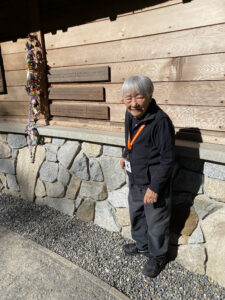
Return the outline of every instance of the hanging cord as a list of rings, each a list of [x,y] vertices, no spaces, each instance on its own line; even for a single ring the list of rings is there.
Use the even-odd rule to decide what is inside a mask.
[[[39,105],[38,100],[39,95],[38,94],[38,83],[37,64],[35,60],[34,45],[32,44],[37,42],[37,35],[29,35],[28,38],[29,41],[26,42],[26,48],[27,50],[26,61],[27,81],[26,90],[30,98],[30,100],[28,112],[28,120],[25,132],[28,134],[28,143],[30,155],[30,162],[34,164],[33,146],[36,146],[38,141],[38,132],[36,124],[37,120],[38,122],[38,117],[40,113]],[[33,117],[33,120],[30,119]]]

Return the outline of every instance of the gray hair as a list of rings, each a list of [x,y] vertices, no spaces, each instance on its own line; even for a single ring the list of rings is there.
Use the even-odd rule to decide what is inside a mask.
[[[153,83],[152,82],[149,77],[142,75],[136,75],[134,76],[128,77],[123,84],[121,91],[122,98],[124,98],[124,94],[127,92],[132,91],[137,91],[148,98],[152,96],[154,89]]]

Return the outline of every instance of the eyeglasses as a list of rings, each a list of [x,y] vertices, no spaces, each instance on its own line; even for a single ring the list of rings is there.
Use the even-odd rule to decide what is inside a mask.
[[[145,96],[140,94],[138,94],[134,96],[129,95],[124,97],[124,101],[129,103],[130,102],[131,102],[133,98],[138,102],[142,102],[145,98]]]

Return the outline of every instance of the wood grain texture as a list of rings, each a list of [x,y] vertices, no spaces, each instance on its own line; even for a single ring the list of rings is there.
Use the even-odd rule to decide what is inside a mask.
[[[102,87],[71,87],[65,86],[67,87],[51,87],[50,90],[49,95],[49,99],[53,99],[72,100],[84,100],[88,101],[89,100],[100,101],[104,101],[104,88]]]
[[[92,119],[92,120],[87,119],[73,118],[53,116],[52,120],[50,120],[50,126],[57,126],[81,128],[94,129],[104,130],[109,131],[114,131],[123,132],[124,130],[124,124],[122,123],[111,122],[107,120],[96,120]]]
[[[108,81],[109,79],[109,67],[107,66],[100,66],[96,67],[83,68],[59,69],[51,69],[49,72],[48,79],[50,83],[63,82],[87,82],[104,81]]]
[[[201,80],[224,80],[225,68],[225,53],[220,53],[216,54],[202,55],[183,57],[171,58],[137,61],[110,63],[111,78],[111,82],[116,83],[121,83],[129,76],[136,74],[141,74],[149,76],[154,81],[178,81]],[[87,81],[91,80],[100,81],[100,80],[105,81],[109,80],[108,66],[92,65],[82,68],[71,68],[71,64],[58,69],[52,68],[50,72],[49,81],[52,82],[64,82],[67,80],[71,82],[71,80],[76,81]],[[7,85],[13,85],[23,84],[26,80],[26,75],[25,71],[11,71],[6,73]],[[93,70],[92,76],[88,73],[88,69]],[[68,66],[71,70],[71,73],[68,73]],[[65,64],[62,58],[62,64]],[[73,75],[75,77],[71,79]]]
[[[26,102],[19,102],[21,103],[15,102],[0,102],[0,115],[3,116],[26,116],[28,113],[28,103]]]
[[[192,128],[196,128],[203,129],[221,131],[225,131],[225,107],[210,107],[192,106],[160,105],[161,108],[169,115],[173,122],[174,126],[184,128],[182,127]],[[110,121],[119,122],[124,122],[125,112],[125,106],[122,104],[110,104]]]
[[[82,65],[103,63],[128,61],[135,60],[142,60],[160,58],[206,54],[225,52],[225,41],[224,36],[225,28],[225,24],[210,26],[175,32],[142,37],[102,43],[64,48],[60,48],[48,51],[48,61],[49,65],[59,67],[65,65]]]
[[[27,81],[26,76],[26,71],[24,70],[17,70],[15,71],[6,71],[5,74],[6,79],[7,87],[16,86],[25,86]]]
[[[93,105],[69,103],[64,103],[66,104],[60,103],[55,102],[50,105],[50,111],[53,116],[71,117],[75,117],[93,119],[101,119],[108,120],[109,118],[109,111],[107,106],[99,105]]]
[[[0,101],[29,101],[29,96],[26,91],[24,86],[15,86],[13,87],[8,87],[7,90],[7,94],[1,95],[0,96]]]
[[[107,20],[100,22],[90,23],[75,27],[69,28],[65,34],[60,32],[56,35],[50,34],[46,35],[46,47],[47,49],[78,45],[89,44],[135,37],[139,36],[156,34],[165,32],[169,32],[209,25],[217,24],[225,22],[225,0],[214,0],[213,5],[211,0],[196,0],[185,4],[174,5],[141,13],[122,17],[113,22]]]

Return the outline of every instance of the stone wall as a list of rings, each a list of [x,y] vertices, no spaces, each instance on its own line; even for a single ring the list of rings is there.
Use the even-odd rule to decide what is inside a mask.
[[[123,148],[113,146],[54,138],[44,138],[44,143],[36,147],[34,164],[30,164],[28,148],[25,135],[11,134],[0,134],[0,190],[4,193],[20,195],[26,200],[33,201],[40,205],[48,205],[70,216],[74,215],[85,221],[90,221],[108,230],[120,232],[125,238],[131,238],[128,205],[127,198],[128,194],[127,177],[124,171],[120,167],[119,163]],[[172,213],[170,243],[170,255],[192,272],[206,274],[225,287],[225,263],[224,259],[225,247],[225,166],[196,159],[178,156],[174,172],[172,199]]]

